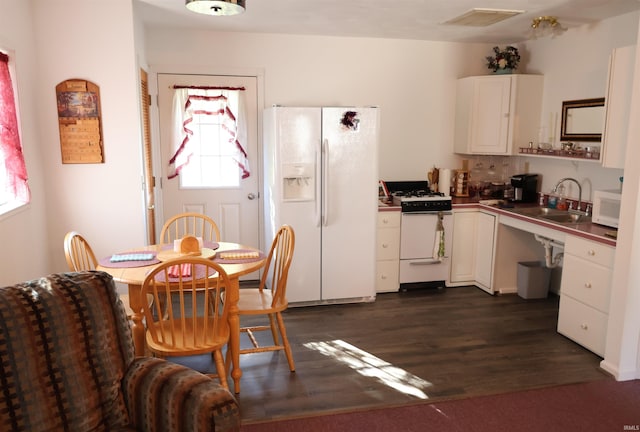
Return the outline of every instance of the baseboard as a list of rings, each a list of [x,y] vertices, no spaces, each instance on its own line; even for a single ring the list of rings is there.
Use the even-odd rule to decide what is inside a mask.
[[[611,374],[618,381],[627,381],[636,379],[640,378],[640,371],[636,370],[630,370],[620,371],[616,364],[609,362],[606,360],[602,360],[600,363],[600,367],[605,371]]]
[[[497,292],[500,294],[517,294],[517,287],[513,288],[502,288]]]

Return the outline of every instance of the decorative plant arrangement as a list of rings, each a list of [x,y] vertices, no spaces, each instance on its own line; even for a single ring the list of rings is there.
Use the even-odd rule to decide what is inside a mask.
[[[494,56],[486,56],[487,63],[487,67],[495,73],[509,73],[513,70],[517,69],[520,60],[520,56],[517,48],[512,46],[507,46],[502,50],[497,46],[493,47]]]

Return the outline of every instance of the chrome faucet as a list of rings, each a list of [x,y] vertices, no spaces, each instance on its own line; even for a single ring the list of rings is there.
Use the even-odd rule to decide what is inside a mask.
[[[576,179],[567,177],[560,180],[556,184],[553,189],[553,193],[556,193],[558,188],[563,182],[567,181],[571,181],[575,183],[577,185],[578,189],[578,200],[577,209],[575,210],[570,210],[570,212],[585,215],[588,213],[581,210],[582,198],[582,188],[580,184]]]

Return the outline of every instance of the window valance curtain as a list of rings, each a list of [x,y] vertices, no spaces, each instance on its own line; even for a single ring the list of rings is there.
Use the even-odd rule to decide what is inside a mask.
[[[4,165],[0,171],[0,175],[5,177],[0,183],[0,187],[4,185],[4,195],[10,197],[19,202],[26,203],[30,201],[30,192],[28,184],[28,178],[19,134],[15,98],[9,68],[9,57],[4,53],[0,52],[0,155]]]
[[[194,131],[190,128],[194,115],[209,115],[218,117],[223,131],[227,134],[228,141],[234,148],[233,158],[238,165],[243,179],[250,176],[250,171],[246,145],[247,134],[246,129],[246,118],[244,112],[244,105],[243,88],[183,87],[175,87],[173,106],[173,154],[169,162],[169,173],[168,178],[174,178],[179,175],[181,169],[187,165],[193,153],[190,140]]]

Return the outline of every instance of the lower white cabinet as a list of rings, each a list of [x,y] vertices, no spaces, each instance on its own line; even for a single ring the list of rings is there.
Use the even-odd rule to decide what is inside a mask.
[[[565,244],[557,331],[600,356],[604,356],[612,276],[615,251],[613,247],[574,236],[567,236]]]
[[[475,277],[478,286],[491,293],[493,292],[492,286],[494,262],[494,248],[496,236],[495,231],[497,216],[481,212],[478,214],[477,235]]]
[[[401,212],[382,211],[378,212],[377,221],[376,263],[376,292],[380,293],[385,292],[399,291],[399,263],[400,241],[400,228]]]
[[[488,292],[493,294],[492,285],[494,249],[496,216],[474,209],[463,209],[454,211],[454,221],[450,278],[450,285],[458,285],[473,284]]]
[[[479,212],[476,210],[455,210],[453,214],[453,230],[450,275],[450,283],[458,285],[467,284],[473,284],[475,280],[476,238],[478,216]]]

